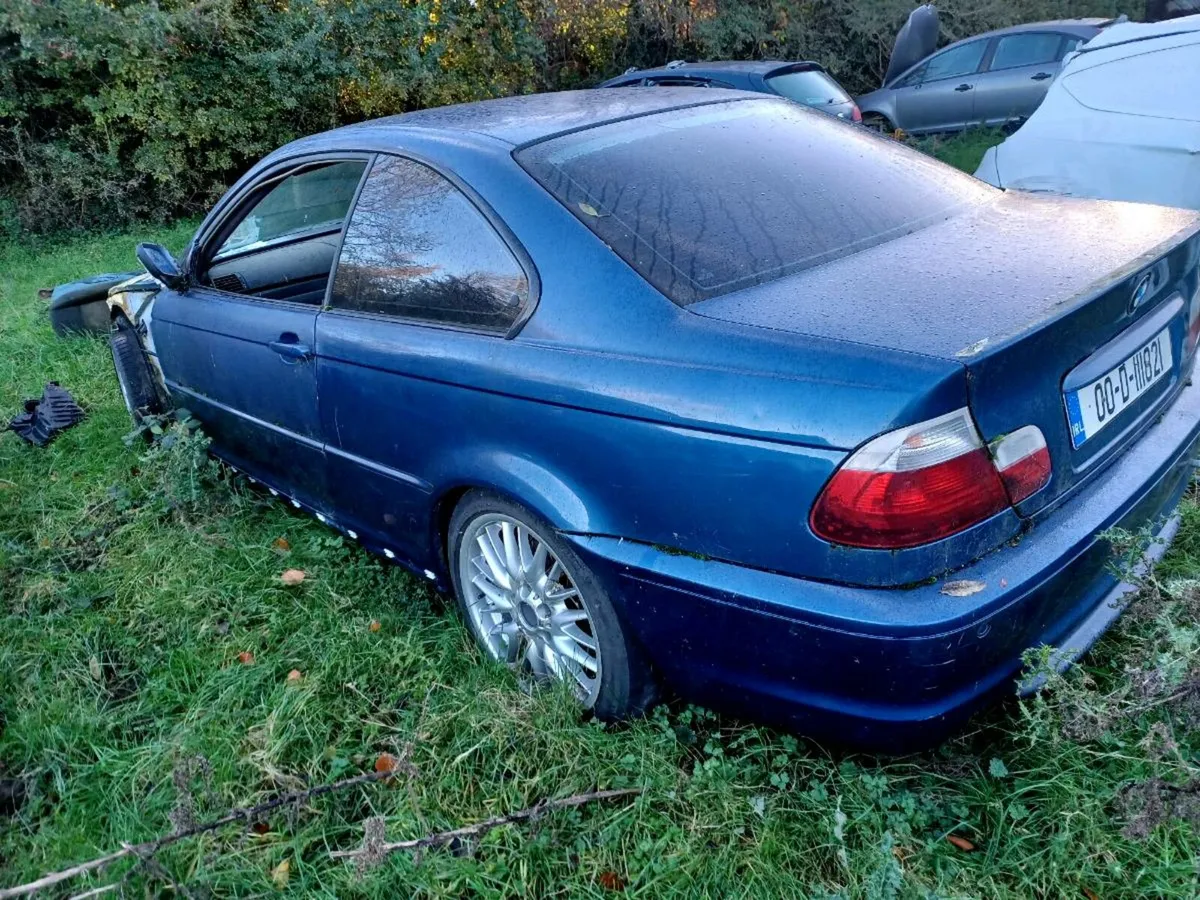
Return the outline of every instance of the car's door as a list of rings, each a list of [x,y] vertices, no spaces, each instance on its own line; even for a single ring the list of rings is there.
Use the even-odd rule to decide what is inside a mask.
[[[219,456],[318,510],[327,505],[326,472],[318,406],[315,357],[316,321],[324,298],[343,223],[369,159],[312,159],[274,169],[245,190],[242,197],[228,206],[230,213],[206,225],[189,257],[191,285],[184,293],[163,289],[156,301],[152,325],[154,341],[168,388],[177,404],[187,407],[202,422]]]
[[[317,320],[318,384],[328,456],[330,490],[338,522],[391,555],[424,566],[433,537],[428,532],[430,492],[460,453],[472,451],[470,435],[479,433],[479,417],[496,406],[487,385],[478,383],[490,361],[510,347],[506,340],[531,309],[536,290],[535,271],[514,238],[471,189],[429,166],[400,156],[379,155],[367,177],[348,222],[333,279],[328,308]]]
[[[1078,44],[1078,40],[1055,32],[1024,32],[998,37],[985,70],[976,76],[974,118],[986,124],[997,125],[1011,120],[1027,118],[1042,102],[1066,52]]]
[[[989,39],[980,39],[950,47],[932,56],[922,67],[920,83],[904,89],[897,95],[897,126],[907,131],[922,132],[962,129],[973,120],[973,112],[976,77],[989,45]]]

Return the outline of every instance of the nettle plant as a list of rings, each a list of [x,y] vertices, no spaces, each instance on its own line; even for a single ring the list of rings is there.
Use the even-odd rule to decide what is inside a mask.
[[[148,416],[142,419],[140,426],[123,438],[128,447],[141,440],[149,443],[141,458],[141,473],[148,480],[150,500],[163,514],[195,512],[200,505],[213,499],[212,491],[222,484],[222,467],[209,453],[210,440],[204,433],[200,424],[187,409],[181,408],[165,414]]]

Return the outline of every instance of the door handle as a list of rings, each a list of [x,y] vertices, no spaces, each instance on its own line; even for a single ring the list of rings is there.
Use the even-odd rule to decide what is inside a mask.
[[[972,89],[972,85],[967,83],[963,83],[958,86],[954,89],[957,92],[964,92]]]
[[[1031,77],[1031,80],[1040,81],[1048,79],[1054,76],[1050,73],[1040,72]]]
[[[285,333],[278,340],[268,342],[268,347],[285,359],[296,360],[305,360],[312,356],[311,346],[299,342],[298,338],[295,334]]]

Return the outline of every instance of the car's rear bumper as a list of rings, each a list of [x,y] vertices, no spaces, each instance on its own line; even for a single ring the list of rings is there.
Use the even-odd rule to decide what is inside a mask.
[[[1116,617],[1129,588],[1115,573],[1109,544],[1099,536],[1109,529],[1152,530],[1160,540],[1148,553],[1156,558],[1175,531],[1171,516],[1191,478],[1192,462],[1200,443],[1200,385],[1186,387],[1162,418],[1090,485],[1022,537],[948,577],[952,580],[978,582],[984,588],[966,597],[943,594],[944,581],[900,589],[864,589],[817,582],[669,552],[663,549],[609,537],[567,536],[619,600],[625,620],[667,682],[694,701],[775,722],[804,733],[888,751],[899,751],[936,742],[997,694],[1014,691],[1024,650],[1045,645],[1060,648],[1053,660],[1063,667],[1086,649]]]

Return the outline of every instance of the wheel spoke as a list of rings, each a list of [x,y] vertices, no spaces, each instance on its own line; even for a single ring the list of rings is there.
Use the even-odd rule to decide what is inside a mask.
[[[542,654],[548,670],[552,675],[562,678],[563,673],[563,661],[553,645],[551,641],[546,641],[541,644]]]
[[[513,622],[514,630],[511,636],[506,640],[502,654],[498,654],[503,660],[507,664],[511,666],[516,664],[520,657],[524,640],[523,636],[519,629],[515,627]]]
[[[503,589],[511,589],[511,581],[507,572],[500,559],[492,542],[490,533],[485,531],[477,539],[483,558],[491,572],[492,580]]]
[[[515,621],[507,619],[501,619],[486,633],[488,637],[504,637],[510,640],[515,639],[518,634],[518,627]]]
[[[568,587],[559,586],[548,589],[544,594],[546,600],[555,603],[560,603],[571,598],[578,597],[578,590],[573,587]]]
[[[577,663],[585,669],[593,673],[598,672],[598,666],[596,660],[580,647],[576,646],[572,639],[564,636],[556,636],[554,640],[555,648],[560,655],[570,659]]]
[[[568,657],[560,657],[563,667],[574,679],[578,688],[582,693],[585,699],[590,693],[594,685],[594,680],[588,676],[580,665]]]
[[[531,640],[527,642],[524,657],[532,673],[538,677],[543,677],[546,673],[546,664],[540,645],[535,641]]]
[[[552,619],[552,623],[562,630],[565,626],[588,620],[588,615],[586,611],[581,609],[576,609],[566,608],[555,613]]]
[[[531,571],[533,558],[533,552],[530,536],[528,530],[522,526],[518,524],[515,529],[519,569],[522,574],[527,574]]]
[[[568,624],[560,627],[560,632],[568,638],[587,649],[596,651],[598,646],[594,638],[580,629],[576,624]]]
[[[472,580],[472,584],[483,594],[491,608],[508,612],[514,608],[511,600],[504,591],[482,575],[477,575]]]
[[[527,577],[532,577],[533,582],[540,588],[545,575],[546,561],[548,557],[547,545],[543,542],[539,541],[536,549],[533,553],[532,557],[525,569]]]
[[[501,525],[501,542],[504,554],[505,565],[510,576],[515,577],[519,575],[521,570],[514,525],[511,521],[503,521]]]

